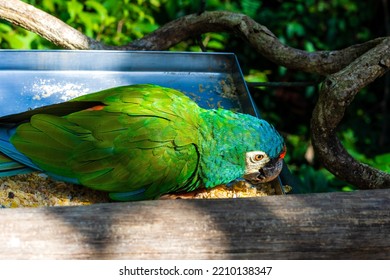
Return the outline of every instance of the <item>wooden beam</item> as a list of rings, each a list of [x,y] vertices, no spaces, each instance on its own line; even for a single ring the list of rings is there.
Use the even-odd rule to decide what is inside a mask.
[[[0,258],[5,259],[390,259],[390,190],[370,190],[351,193],[332,193],[301,195],[273,196],[255,198],[204,200],[162,200],[127,203],[110,203],[87,206],[0,209]]]

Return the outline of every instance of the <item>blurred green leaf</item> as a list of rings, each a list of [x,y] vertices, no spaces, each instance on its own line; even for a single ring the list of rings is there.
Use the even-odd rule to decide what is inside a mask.
[[[309,41],[305,41],[305,50],[309,52],[313,52],[316,51],[316,50],[313,43]]]
[[[247,15],[251,17],[254,17],[256,14],[262,3],[261,1],[255,0],[242,0],[241,2],[242,8],[242,12]]]
[[[374,159],[377,163],[382,164],[386,164],[390,166],[390,153],[386,153],[388,154],[384,154],[376,156]]]
[[[69,14],[70,18],[68,22],[69,23],[73,23],[71,22],[75,21],[77,15],[81,14],[81,13],[83,9],[83,5],[76,0],[72,0],[67,2],[67,10]]]
[[[2,23],[0,23],[0,31],[5,33],[12,32],[13,28],[12,30],[12,27],[6,24]]]
[[[303,26],[300,23],[296,22],[290,22],[287,24],[286,33],[288,38],[291,38],[295,36],[302,36],[305,34],[305,30]]]
[[[356,189],[351,186],[345,186],[344,188],[343,186],[341,190],[344,192],[351,192],[355,190]]]
[[[101,21],[104,21],[108,14],[108,12],[106,8],[100,3],[96,1],[92,1],[90,0],[85,2],[86,7],[88,7],[96,11],[99,16]]]
[[[386,153],[388,154],[384,154],[376,156],[373,161],[373,166],[383,171],[388,172],[390,173],[390,153]]]
[[[267,82],[268,80],[268,75],[272,72],[268,70],[263,71],[252,69],[251,68],[248,75],[245,75],[245,80],[249,82]]]

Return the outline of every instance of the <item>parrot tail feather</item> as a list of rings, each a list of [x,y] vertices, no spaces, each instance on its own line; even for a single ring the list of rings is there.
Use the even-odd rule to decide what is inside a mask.
[[[33,169],[14,161],[11,159],[1,154],[0,155],[0,177],[6,177],[21,174],[29,173],[33,171]]]
[[[0,128],[0,177],[13,176],[13,175],[29,173],[40,169],[32,163],[29,159],[18,151],[16,149],[9,141],[9,139],[12,135],[16,129],[10,128]]]

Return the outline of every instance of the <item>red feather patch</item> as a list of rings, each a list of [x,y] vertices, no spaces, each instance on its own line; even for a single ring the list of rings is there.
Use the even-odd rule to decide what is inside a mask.
[[[285,157],[287,150],[286,145],[284,145],[283,149],[280,155],[279,156],[280,159],[283,159]]]
[[[92,111],[99,111],[104,109],[105,105],[97,105],[95,106],[94,106],[90,108],[89,108],[85,110]]]

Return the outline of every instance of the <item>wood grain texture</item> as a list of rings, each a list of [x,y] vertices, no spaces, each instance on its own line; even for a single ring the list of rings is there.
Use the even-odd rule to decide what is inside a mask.
[[[386,259],[390,258],[390,190],[371,190],[352,193],[334,193],[303,195],[271,196],[259,198],[206,200],[163,200],[126,203],[110,203],[87,206],[6,209],[0,209],[0,259]]]

